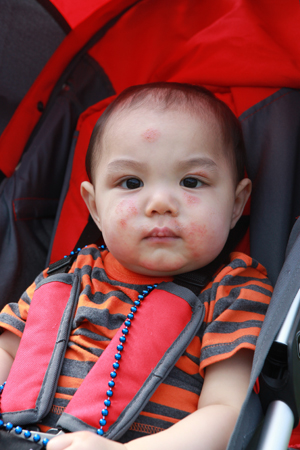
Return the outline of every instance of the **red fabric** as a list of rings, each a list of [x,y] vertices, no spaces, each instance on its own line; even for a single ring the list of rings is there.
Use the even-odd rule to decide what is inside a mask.
[[[52,352],[56,342],[58,329],[61,321],[62,314],[67,304],[72,286],[61,282],[52,282],[41,286],[41,287],[35,291],[34,299],[30,308],[24,334],[15,359],[15,363],[10,372],[1,400],[1,404],[4,411],[8,412],[18,411],[24,409],[34,409],[36,405],[36,401],[47,369]],[[44,323],[39,313],[41,307],[44,315],[52,319],[52,326],[45,328]],[[32,367],[32,355],[34,355],[39,364],[35,367]],[[61,301],[55,302],[55,308],[53,308],[52,298],[57,299],[58,297]],[[20,373],[22,373],[22,383],[19,383]],[[38,340],[35,336],[39,336]]]
[[[106,419],[107,423],[103,428],[105,432],[113,424],[147,379],[150,373],[157,365],[160,360],[177,337],[183,330],[191,318],[192,311],[188,303],[171,293],[155,290],[148,295],[137,312],[138,318],[133,320],[128,335],[122,356],[120,367],[117,371],[116,383],[113,389],[112,405],[109,409],[109,414]],[[108,389],[108,382],[111,378],[112,365],[115,360],[116,348],[119,343],[119,338],[122,334],[123,327],[121,327],[95,365],[89,373],[65,410],[65,413],[73,415],[94,427],[99,429],[99,421]],[[93,402],[86,402],[86,398],[93,399]],[[91,409],[99,413],[91,413]]]
[[[300,422],[297,427],[293,430],[291,438],[289,444],[289,448],[298,449],[300,449]]]
[[[41,113],[37,107],[39,102],[46,106],[51,93],[62,73],[72,59],[78,52],[89,40],[99,28],[101,28],[110,20],[134,2],[134,0],[113,0],[96,11],[87,22],[83,22],[78,28],[69,33],[60,46],[46,65],[40,75],[27,94],[17,109],[10,122],[0,137],[0,168],[7,177],[12,175],[19,161],[25,146],[36,124],[41,117]]]
[[[88,210],[80,194],[80,186],[82,182],[88,179],[85,168],[85,156],[92,131],[98,119],[106,107],[114,97],[110,97],[95,105],[82,114],[78,122],[77,128],[79,135],[75,150],[71,177],[68,190],[61,213],[54,240],[52,250],[51,259],[50,263],[57,261],[72,251],[88,220],[89,214]]]
[[[273,2],[262,0],[258,4],[249,0],[202,0],[174,0],[170,9],[170,3],[159,0],[143,0],[127,12],[107,33],[91,52],[104,68],[117,92],[130,85],[158,80],[172,80],[190,82],[206,85],[228,104],[237,115],[281,87],[300,88],[300,69],[298,64],[300,35],[300,10],[298,2]],[[134,0],[103,0],[98,10],[77,27],[69,34],[55,53],[15,114],[0,140],[0,168],[8,177],[12,174],[18,162],[28,138],[41,115],[36,106],[40,100],[46,105],[53,87],[63,70],[72,58],[96,31],[128,6],[134,4]],[[55,4],[61,10],[72,10],[69,2],[56,0]]]
[[[112,0],[70,0],[50,0],[51,2],[58,10],[64,17],[72,28],[74,28],[78,25],[103,5],[110,2]]]

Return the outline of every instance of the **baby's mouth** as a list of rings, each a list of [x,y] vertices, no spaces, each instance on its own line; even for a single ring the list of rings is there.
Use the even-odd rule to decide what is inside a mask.
[[[160,228],[161,227],[156,227],[150,231],[146,236],[146,238],[162,238],[160,239],[167,238],[178,238],[178,235],[168,227],[164,227]]]

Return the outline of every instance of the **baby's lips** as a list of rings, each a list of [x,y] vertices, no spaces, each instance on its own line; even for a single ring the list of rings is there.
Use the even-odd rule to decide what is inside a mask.
[[[174,231],[167,227],[161,227],[163,228],[156,227],[150,231],[150,233],[145,237],[177,237],[177,235]]]

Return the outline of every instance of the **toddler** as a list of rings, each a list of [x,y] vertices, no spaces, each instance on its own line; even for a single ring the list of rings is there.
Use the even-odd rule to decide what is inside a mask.
[[[128,88],[115,99],[101,116],[93,131],[85,162],[89,179],[81,184],[81,194],[95,222],[102,233],[106,247],[88,246],[80,251],[67,277],[78,280],[78,288],[72,287],[71,296],[76,296],[75,311],[69,320],[70,330],[50,405],[38,422],[42,430],[59,426],[68,431],[77,431],[53,438],[47,445],[48,450],[103,449],[111,450],[160,449],[225,449],[234,427],[248,388],[253,352],[272,291],[265,269],[250,257],[237,251],[224,256],[224,247],[242,213],[251,191],[251,181],[244,176],[245,154],[239,122],[226,105],[204,88],[180,83],[155,83]],[[169,354],[162,345],[170,338],[170,348],[175,348],[179,339],[171,335],[176,327],[189,327],[190,314],[198,314],[193,334],[153,390],[138,408],[132,419],[113,440],[104,438],[114,427],[114,408],[118,409],[118,402],[156,351]],[[7,305],[0,315],[0,382],[4,383],[10,371],[13,380],[13,364],[23,334],[32,299],[38,296],[40,302],[44,302],[41,293],[49,281],[60,282],[62,274],[50,275],[46,269],[24,294],[18,304]],[[81,396],[78,406],[92,403],[100,387],[87,381],[98,361],[105,366],[112,339],[118,339],[105,382],[108,386],[102,409],[94,411],[98,425],[91,425],[90,419],[72,419],[68,408],[85,384],[91,390]],[[179,305],[174,285],[190,305],[188,309]],[[40,319],[45,330],[52,328],[41,306]],[[5,423],[5,393],[11,381],[8,377],[1,405]],[[59,301],[59,297],[51,299],[51,311],[55,312]],[[151,379],[153,366],[143,379]],[[213,266],[215,272],[202,282]]]

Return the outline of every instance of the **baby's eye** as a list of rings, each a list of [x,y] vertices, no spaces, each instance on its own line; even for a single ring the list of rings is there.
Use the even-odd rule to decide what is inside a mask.
[[[128,189],[137,189],[143,186],[143,182],[137,178],[129,178],[125,180],[119,185],[123,188]]]
[[[202,186],[204,184],[199,179],[192,177],[187,177],[182,180],[181,179],[180,185],[185,187],[188,188],[197,188]]]

